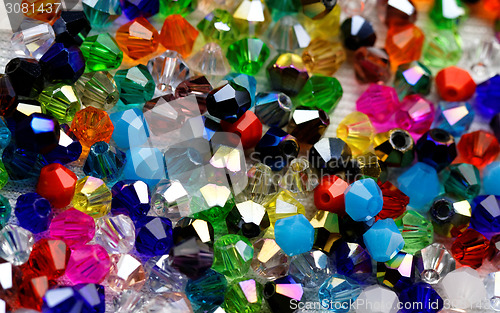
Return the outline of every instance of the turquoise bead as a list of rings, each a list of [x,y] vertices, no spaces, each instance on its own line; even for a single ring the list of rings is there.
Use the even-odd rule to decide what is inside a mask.
[[[139,180],[143,181],[152,187],[158,183],[162,179],[166,178],[163,155],[159,149],[146,147],[134,147],[126,152],[126,158],[127,160],[123,172],[123,179],[132,180]]]
[[[426,163],[418,162],[405,172],[406,173],[401,174],[397,180],[399,189],[408,196],[410,197],[410,201],[409,205],[420,211],[440,193],[441,188],[438,176],[436,170],[431,166]]]
[[[383,203],[382,191],[374,180],[370,178],[366,178],[357,181],[350,185],[345,191],[345,205],[346,213],[355,221],[362,222],[370,220],[376,216],[382,209]]]
[[[101,141],[92,145],[84,165],[83,170],[86,176],[90,176],[102,179],[105,182],[109,185],[114,184],[122,174],[126,160],[126,154],[122,151],[114,147],[103,141]]]
[[[291,256],[301,254],[310,251],[313,246],[315,234],[315,229],[303,214],[299,214],[277,220],[275,224],[275,238],[276,242],[287,255]]]
[[[2,150],[6,148],[9,144],[11,140],[11,133],[5,122],[6,121],[2,118],[0,118],[0,150]]]
[[[126,149],[143,145],[147,141],[149,134],[147,124],[142,111],[136,108],[131,109],[110,114],[110,118],[114,127],[112,137],[114,141],[119,148]]]
[[[474,118],[475,114],[471,105],[469,102],[448,102],[442,101],[438,103],[438,108],[436,112],[436,116],[432,125],[431,128],[439,128],[447,131],[455,137],[459,137],[467,131],[472,123]]]
[[[129,69],[118,70],[115,74],[114,79],[120,93],[120,99],[125,105],[134,104],[141,104],[151,100],[154,95],[156,86],[153,78],[145,65],[140,64]]]
[[[200,277],[194,280],[189,280],[186,286],[185,292],[187,296],[191,302],[201,306],[206,305],[210,306],[213,305],[219,305],[223,303],[224,299],[224,295],[226,291],[227,287],[227,280],[225,276],[213,270],[209,269]]]
[[[500,172],[500,161],[495,161],[486,166],[483,172],[483,181],[484,193],[488,195],[493,195],[500,196],[500,186],[499,182]]]
[[[363,240],[369,253],[370,253],[372,259],[378,262],[385,262],[391,259],[404,247],[405,243],[403,238],[394,220],[389,218],[390,219],[379,220],[373,224],[371,228],[363,234]]]
[[[345,276],[338,274],[334,274],[322,284],[318,292],[318,296],[322,307],[326,308],[330,311],[338,313],[346,313],[350,311],[351,306],[362,292],[361,286],[353,280]]]

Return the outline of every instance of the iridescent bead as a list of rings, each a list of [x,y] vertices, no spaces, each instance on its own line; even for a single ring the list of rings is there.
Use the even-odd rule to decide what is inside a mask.
[[[408,95],[402,101],[400,110],[395,115],[395,119],[398,126],[413,133],[420,134],[424,133],[429,130],[433,122],[435,113],[434,104],[426,99],[419,95]]]
[[[367,115],[360,112],[354,112],[349,114],[341,121],[337,130],[337,136],[341,139],[345,141],[351,148],[353,155],[358,155],[366,152],[368,148],[371,144],[373,139],[374,133],[374,128],[371,123]]]
[[[113,147],[104,141],[100,141],[93,144],[91,147],[83,168],[84,173],[88,176],[92,176],[101,179],[110,185],[115,182],[121,175],[123,171],[123,167],[126,161],[124,152]]]
[[[362,291],[361,286],[353,280],[342,275],[336,274],[327,279],[321,286],[318,292],[318,296],[322,307],[331,311],[338,313],[347,313],[350,307],[356,300]]]
[[[36,193],[28,193],[19,196],[17,199],[15,209],[15,214],[19,222],[20,226],[36,234],[47,230],[50,224],[52,217],[52,210],[50,202]],[[7,223],[3,223],[5,213],[9,213],[7,217],[10,217],[10,206],[4,197],[0,198],[3,202],[2,216],[0,224],[3,226]]]
[[[432,129],[421,136],[417,142],[416,147],[417,155],[419,162],[423,162],[433,167],[438,171],[442,170],[451,163],[457,157],[457,151],[454,138],[453,136],[444,130],[440,129]]]
[[[169,219],[161,217],[156,217],[144,216],[136,222],[136,248],[139,253],[149,256],[156,256],[166,254],[169,252],[173,245],[172,228],[172,223]]]
[[[307,252],[313,248],[315,232],[314,228],[302,213],[277,220],[274,227],[276,242],[283,250],[287,255],[292,256]]]
[[[315,231],[315,240],[313,244],[313,248],[324,252],[329,253],[333,252],[337,246],[340,238],[341,238],[339,227],[338,215],[327,211],[323,211],[319,210],[310,220],[310,224],[314,227]]]
[[[242,279],[235,280],[229,285],[225,295],[225,300],[223,306],[226,311],[238,313],[256,313],[261,311],[263,299],[262,294],[263,290],[262,285],[253,279],[242,278]]]
[[[261,122],[266,125],[270,127],[282,127],[289,123],[288,122],[290,118],[292,103],[291,99],[287,95],[283,93],[273,92],[267,93],[257,93],[255,101],[255,113]]]
[[[316,38],[311,41],[302,54],[302,58],[307,68],[309,73],[330,76],[334,74],[346,60],[346,54],[343,46],[339,43],[327,41],[319,38]]]
[[[363,17],[358,15],[354,15],[343,22],[341,26],[341,32],[344,45],[347,49],[354,51],[364,46],[373,46],[376,40],[376,33],[375,33],[371,23]]]
[[[448,195],[444,195],[436,198],[433,202],[429,211],[434,227],[436,233],[442,236],[449,237],[455,237],[468,228],[471,217],[471,205],[467,200]]]
[[[489,241],[480,233],[473,229],[467,229],[461,234],[456,238],[451,247],[451,252],[453,256],[459,263],[470,267],[475,269],[479,268],[482,264],[486,256],[487,249],[489,245]]]
[[[301,283],[304,287],[313,288],[318,286],[325,281],[326,278],[333,272],[326,254],[318,250],[314,250],[294,256],[291,259],[289,273],[295,280]]]
[[[24,229],[18,226],[9,224],[4,227],[0,230],[0,257],[4,259],[14,265],[17,266],[21,265],[27,262],[31,253],[33,245],[35,243],[33,235],[30,231]]]
[[[490,163],[495,160],[500,153],[500,146],[498,141],[493,134],[483,130],[480,130],[465,134],[461,137],[457,147],[457,149],[461,158],[465,162],[472,164],[478,167],[481,167]]]
[[[141,181],[118,181],[113,187],[111,191],[112,193],[112,207],[111,212],[113,215],[122,214],[129,216],[133,221],[137,221],[142,217],[148,215],[150,198],[149,192],[149,188],[147,184]]]
[[[373,224],[371,228],[363,234],[363,239],[367,249],[374,260],[378,262],[386,262],[395,256],[404,246],[404,240],[393,219],[385,219],[383,220],[379,220]]]
[[[417,264],[416,259],[413,255],[403,252],[399,252],[389,260],[383,263],[381,262],[377,263],[377,279],[379,283],[384,285],[399,292],[405,288],[410,286],[416,282],[416,266]]]
[[[269,57],[270,51],[266,44],[261,40],[257,38],[245,38],[231,44],[228,48],[227,54],[227,58],[232,67],[236,72],[251,75],[256,75]]]
[[[270,307],[272,312],[278,313],[279,312],[288,313],[292,313],[296,311],[290,304],[296,303],[297,305],[304,298],[304,292],[303,288],[301,284],[296,282],[291,276],[286,276],[267,283],[264,288],[264,296],[267,302]]]
[[[420,162],[414,165],[409,169],[398,177],[398,186],[401,191],[410,197],[410,204],[412,207],[421,209],[423,207],[433,199],[440,193],[440,185],[436,170],[432,167],[424,163]]]
[[[395,89],[391,87],[377,84],[371,84],[365,92],[360,96],[356,102],[356,108],[358,111],[368,115],[373,122],[385,123],[400,106],[398,96]]]
[[[320,109],[301,106],[295,109],[292,114],[291,119],[286,130],[299,141],[302,145],[307,146],[315,144],[325,132],[330,123],[329,115],[324,110]]]
[[[408,95],[413,94],[429,95],[432,83],[432,74],[430,70],[418,61],[414,61],[409,63],[403,64],[398,66],[395,76],[394,85],[398,93],[400,99],[402,99]]]
[[[442,101],[438,103],[438,107],[434,121],[431,128],[438,128],[443,129],[447,131],[452,135],[456,137],[460,136],[468,130],[474,118],[475,114],[473,109],[469,102],[448,102]]]
[[[413,161],[415,157],[414,152],[414,142],[412,136],[405,130],[395,128],[387,132],[376,134],[373,141],[375,152],[380,161],[391,167],[405,167],[410,165]]]
[[[250,242],[244,237],[237,235],[230,235],[221,236],[214,244],[214,262],[212,268],[216,271],[223,274],[228,277],[233,278],[237,278],[243,276],[249,270],[254,250]]]
[[[472,227],[476,230],[485,233],[497,233],[500,229],[500,196],[488,195],[483,195],[475,198],[472,202],[472,213],[470,222]]]
[[[272,127],[265,133],[255,148],[255,151],[260,160],[274,171],[278,171],[282,169],[294,158],[298,155],[300,149],[296,138],[281,129],[276,127]]]
[[[115,254],[110,257],[111,265],[106,281],[109,286],[109,288],[116,292],[120,292],[129,289],[131,289],[139,291],[144,285],[147,279],[147,275],[140,261],[135,257],[129,254]]]
[[[367,221],[373,218],[382,210],[383,202],[382,193],[376,182],[373,179],[367,178],[356,181],[345,190],[345,199],[346,213],[355,221]]]
[[[254,256],[251,263],[251,268],[256,274],[269,280],[277,279],[284,276],[288,273],[289,265],[289,258],[279,246],[274,239],[262,238],[253,243],[254,252]]]
[[[336,78],[319,75],[314,75],[309,78],[299,94],[295,97],[296,105],[322,109],[327,113],[331,113],[335,109],[343,94],[343,89],[339,82]]]
[[[188,193],[181,183],[180,181],[166,179],[161,181],[153,188],[151,199],[151,207],[157,215],[169,218],[172,222],[176,223],[181,216],[185,216],[189,214],[189,205],[190,197]]]
[[[302,90],[309,77],[307,70],[300,56],[292,53],[286,53],[280,55],[271,62],[267,69],[268,76],[273,90],[280,91],[285,93],[290,96],[295,96]]]
[[[96,241],[107,250],[110,254],[119,253],[128,253],[133,248],[135,241],[135,228],[131,219],[125,215],[120,214],[116,216],[106,216],[99,219],[96,224]]]
[[[389,57],[386,51],[383,49],[372,47],[361,47],[354,53],[354,68],[357,80],[361,83],[369,83],[386,82],[391,78],[391,73]]]

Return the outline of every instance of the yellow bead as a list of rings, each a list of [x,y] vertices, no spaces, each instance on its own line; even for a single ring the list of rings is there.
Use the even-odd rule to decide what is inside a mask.
[[[336,43],[321,39],[314,39],[304,51],[302,55],[303,62],[304,62],[309,73],[315,74],[319,74],[327,76],[332,76],[343,63],[346,59],[346,54],[342,44]]]
[[[331,39],[337,36],[339,32],[340,26],[340,18],[341,10],[338,4],[335,8],[322,18],[320,19],[311,19],[305,16],[302,16],[302,23],[306,29],[311,38]]]
[[[352,151],[353,155],[360,155],[368,151],[373,139],[374,135],[374,128],[369,119],[368,116],[360,112],[353,112],[345,117],[340,123],[337,129],[337,137],[345,141],[350,147]]]
[[[282,190],[265,203],[264,206],[266,209],[271,223],[274,227],[275,222],[279,219],[299,214],[305,214],[305,208],[300,202],[296,200],[294,194],[286,190]]]
[[[76,182],[75,192],[72,203],[74,208],[95,218],[99,218],[108,214],[111,207],[112,195],[110,190],[102,180],[91,176],[86,176]]]

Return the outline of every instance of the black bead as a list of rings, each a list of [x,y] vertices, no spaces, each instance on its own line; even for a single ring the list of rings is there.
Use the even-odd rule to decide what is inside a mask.
[[[300,148],[296,138],[281,129],[282,128],[271,127],[264,135],[256,146],[255,151],[261,162],[269,166],[274,171],[278,171],[284,168],[292,159],[296,158],[299,152]]]
[[[14,58],[6,65],[5,72],[9,78],[12,85],[18,96],[33,98],[38,97],[44,86],[44,79],[41,66],[37,60],[25,58]]]
[[[298,283],[290,276],[286,276],[275,280],[271,282],[266,283],[264,287],[264,296],[270,308],[273,313],[292,313],[297,311],[299,307],[299,303],[302,299],[303,295],[303,289],[302,285]],[[300,299],[296,298],[300,295]],[[281,288],[280,285],[284,285]],[[290,285],[287,288],[286,285]]]
[[[4,75],[0,75],[0,116],[8,117],[12,115],[15,111],[18,105],[18,97],[10,80],[8,76]]]
[[[363,234],[373,225],[375,221],[374,219],[364,222],[359,222],[355,221],[350,217],[346,213],[345,217],[339,218],[339,224],[340,232],[342,236],[342,239],[348,242],[358,243],[363,247],[365,247],[363,240]]]
[[[43,154],[47,153],[54,149],[58,144],[60,136],[60,127],[57,120],[43,113],[34,113],[17,124],[15,134],[16,142],[18,147],[24,149]]]
[[[45,78],[52,83],[57,83],[74,84],[84,72],[85,68],[85,60],[82,53],[78,47],[74,46],[70,47],[66,47],[61,43],[56,43],[49,48],[49,50],[41,57],[40,62]]]
[[[53,27],[56,37],[56,42],[61,43],[68,47],[74,45],[81,45],[84,40],[87,36],[91,29],[91,25],[83,11],[62,11],[59,19],[54,23]]]
[[[350,168],[351,164],[352,153],[350,148],[342,139],[336,138],[323,138],[316,143],[309,151],[309,161],[312,167],[318,169],[324,174],[336,174]]]
[[[417,142],[416,148],[417,152],[418,161],[426,163],[434,167],[439,172],[450,164],[457,156],[456,144],[454,138],[451,134],[444,130],[435,128],[430,130],[424,134],[422,136]]]
[[[287,131],[298,140],[301,144],[312,145],[318,142],[325,132],[330,123],[329,115],[324,110],[320,109],[305,107],[297,107],[292,114],[291,120],[288,125]]]
[[[173,239],[175,246],[191,238],[198,240],[209,246],[213,246],[214,238],[214,230],[210,222],[203,220],[186,217],[179,220],[176,224],[173,230]]]
[[[357,15],[347,19],[342,23],[341,28],[341,34],[345,48],[354,51],[364,46],[374,46],[376,39],[376,35],[371,23],[364,18]]]
[[[246,202],[239,203],[230,211],[226,218],[226,222],[229,233],[237,234],[241,231],[242,235],[248,238],[254,238],[258,236],[270,226],[269,216],[264,207],[252,201],[244,201]],[[262,216],[255,212],[260,209],[265,212]],[[258,215],[259,219],[256,219]]]
[[[251,96],[247,89],[232,82],[227,84],[213,90],[208,94],[206,101],[207,109],[210,114],[215,117],[230,122],[234,122],[244,114],[251,106]]]

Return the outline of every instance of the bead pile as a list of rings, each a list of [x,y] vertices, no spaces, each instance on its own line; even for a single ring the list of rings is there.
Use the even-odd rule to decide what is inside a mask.
[[[9,61],[0,80],[0,187],[10,191],[22,185],[32,191],[18,196],[13,203],[0,194],[0,312],[237,313],[335,312],[432,313],[453,308],[465,312],[475,309],[500,311],[500,126],[500,0],[332,0],[85,0],[73,10],[47,10],[48,6],[61,4],[60,0],[21,0],[28,13],[10,41],[17,57]],[[344,64],[350,64],[362,92],[355,104],[356,109],[339,123],[335,137],[324,136],[343,94],[343,85],[333,76]],[[495,25],[496,37],[482,39],[471,49],[463,49],[459,29],[469,15]],[[474,121],[484,125],[478,130],[469,129]],[[416,26],[426,16],[425,27]]]

